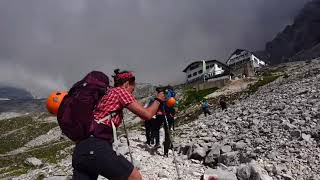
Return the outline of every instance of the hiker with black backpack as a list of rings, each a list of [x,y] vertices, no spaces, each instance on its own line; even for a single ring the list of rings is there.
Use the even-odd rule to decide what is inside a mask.
[[[114,140],[115,128],[119,126],[123,120],[123,114],[122,110],[126,108],[143,119],[150,120],[156,113],[162,103],[165,99],[164,92],[158,92],[154,102],[147,108],[140,105],[132,94],[135,87],[135,77],[132,72],[124,71],[120,72],[118,69],[114,71],[114,87],[109,89],[108,78],[102,72],[96,72],[90,73],[82,80],[73,86],[59,108],[58,117],[58,121],[63,133],[76,142],[72,160],[72,165],[74,169],[73,176],[73,180],[88,180],[97,179],[99,174],[111,180],[123,180],[127,179],[132,180],[138,180],[142,179],[140,172],[124,157],[113,150],[112,145]]]

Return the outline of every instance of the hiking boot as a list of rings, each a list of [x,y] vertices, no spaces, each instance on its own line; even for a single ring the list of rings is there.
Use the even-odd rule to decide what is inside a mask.
[[[154,149],[157,149],[161,147],[160,144],[155,144],[154,147]]]

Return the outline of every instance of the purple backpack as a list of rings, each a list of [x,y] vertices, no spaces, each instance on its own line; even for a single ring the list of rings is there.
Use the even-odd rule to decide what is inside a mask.
[[[86,138],[90,136],[92,128],[92,123],[94,119],[93,114],[94,109],[96,105],[109,88],[109,81],[108,76],[101,72],[97,71],[93,71],[88,74],[80,81],[74,84],[62,101],[58,111],[57,118],[58,122],[63,134],[72,140],[77,142]]]

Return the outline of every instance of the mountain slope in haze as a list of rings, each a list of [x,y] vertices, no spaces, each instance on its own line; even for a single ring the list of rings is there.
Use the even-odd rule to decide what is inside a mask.
[[[11,87],[7,86],[3,86],[1,87],[0,88],[0,99],[9,99],[14,100],[29,99],[33,99],[33,97],[31,93],[23,89],[19,88]]]
[[[288,26],[281,32],[270,42],[266,43],[266,49],[264,54],[268,54],[269,61],[273,64],[296,60],[304,60],[314,58],[320,56],[320,0],[313,0],[308,2],[301,11],[296,17],[293,24]]]

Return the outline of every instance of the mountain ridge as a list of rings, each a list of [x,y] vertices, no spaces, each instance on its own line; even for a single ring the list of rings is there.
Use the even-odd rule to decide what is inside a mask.
[[[305,5],[300,12],[295,18],[293,24],[286,26],[283,31],[279,32],[272,41],[268,42],[263,53],[268,60],[271,64],[276,64],[284,62],[312,59],[320,56],[320,18],[320,0],[313,0],[305,4]]]

